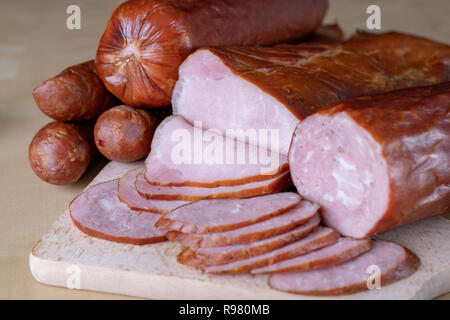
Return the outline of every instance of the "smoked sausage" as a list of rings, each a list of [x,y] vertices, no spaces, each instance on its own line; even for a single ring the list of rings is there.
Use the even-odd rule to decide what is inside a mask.
[[[54,77],[44,82],[33,90],[33,96],[38,106],[43,113],[56,120],[63,121],[83,121],[97,118],[102,112],[108,108],[118,104],[118,100],[109,92],[106,89],[99,77],[93,60],[69,67]]]
[[[156,116],[142,109],[135,109],[126,105],[121,105],[112,108],[104,112],[97,120],[94,130],[95,143],[100,152],[106,157],[111,160],[126,162],[130,162],[141,159],[149,153],[153,136],[160,119]]]
[[[296,41],[308,35],[319,26],[328,6],[328,0],[154,0],[137,0],[125,2],[116,9],[109,21],[98,48],[96,59],[96,65],[100,75],[108,89],[127,105],[141,107],[159,107],[169,105],[173,88],[178,76],[178,68],[181,63],[194,49],[208,45],[234,46],[239,45],[273,45],[279,43]]]
[[[92,131],[92,126],[85,124],[74,124],[55,121],[48,124],[38,131],[32,140],[28,152],[30,165],[37,176],[48,183],[59,185],[70,184],[76,182],[86,170],[89,164],[96,154],[96,149],[93,142]]]

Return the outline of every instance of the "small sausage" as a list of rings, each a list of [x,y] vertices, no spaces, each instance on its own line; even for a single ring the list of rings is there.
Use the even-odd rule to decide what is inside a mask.
[[[144,157],[149,153],[152,139],[156,128],[160,121],[160,117],[154,114],[141,109],[137,109],[124,105],[120,105],[106,111],[98,118],[94,130],[95,143],[99,151],[106,157],[111,160],[126,162],[130,162],[138,160]]]
[[[38,106],[43,113],[56,120],[63,121],[79,121],[95,119],[105,110],[120,103],[114,95],[107,91],[102,81],[99,77],[93,60],[87,62],[72,66],[64,70],[59,74],[52,78],[44,82],[33,90],[33,96]]]
[[[32,169],[41,179],[49,183],[59,185],[70,184],[76,182],[86,170],[89,164],[96,154],[96,150],[92,136],[92,126],[84,124],[73,124],[55,121],[48,124],[38,131],[34,137],[29,147],[29,161]]]

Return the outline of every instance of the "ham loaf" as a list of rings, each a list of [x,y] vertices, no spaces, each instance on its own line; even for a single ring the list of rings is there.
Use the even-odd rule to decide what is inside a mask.
[[[403,247],[393,243],[379,240],[375,241],[372,249],[356,258],[335,266],[313,270],[281,273],[277,273],[272,275],[269,280],[269,284],[273,289],[295,293],[314,295],[335,295],[350,294],[368,289],[367,282],[369,279],[368,267],[374,265],[380,269],[380,283],[381,287],[408,277],[418,269],[420,262],[419,258],[415,254]]]
[[[76,197],[69,205],[70,215],[75,226],[83,232],[91,236],[115,242],[135,244],[140,245],[164,241],[166,240],[166,230],[156,227],[155,224],[160,217],[160,215],[147,212],[131,210],[128,206],[119,200],[117,191],[118,185],[118,179],[95,185],[89,188]]]
[[[379,233],[422,219],[447,212],[450,206],[450,82],[432,86],[412,88],[376,96],[363,97],[335,104],[307,118],[296,129],[289,156],[290,168],[294,183],[302,196],[321,205],[324,222],[346,236],[362,238]]]
[[[364,95],[371,95],[408,87],[440,83],[450,80],[450,46],[414,36],[393,32],[381,34],[359,33],[343,44],[334,43],[316,44],[282,45],[270,48],[250,48],[210,47],[199,49],[187,58],[179,68],[179,77],[172,96],[173,113],[182,116],[190,122],[201,121],[205,129],[214,128],[224,131],[228,129],[254,129],[279,130],[279,152],[287,154],[294,128],[301,120],[331,103]],[[258,145],[259,141],[253,137],[247,137],[249,142]]]

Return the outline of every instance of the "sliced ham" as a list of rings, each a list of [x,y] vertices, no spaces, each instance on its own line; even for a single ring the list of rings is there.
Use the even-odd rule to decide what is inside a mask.
[[[171,201],[147,199],[140,195],[137,191],[135,186],[135,182],[138,175],[143,170],[139,168],[138,169],[134,169],[125,174],[119,179],[118,188],[118,196],[121,201],[128,205],[131,209],[135,210],[146,211],[160,214],[164,214],[170,212],[175,209],[181,206],[190,203],[186,201]]]
[[[226,139],[219,130],[210,130],[203,132],[200,126],[194,127],[179,116],[169,116],[160,124],[155,132],[150,153],[146,160],[145,178],[152,184],[166,186],[180,186],[211,187],[241,185],[247,183],[267,180],[280,175],[288,170],[287,157],[265,149],[246,144],[234,139]]]
[[[180,263],[196,267],[205,267],[215,265],[221,265],[244,259],[246,259],[266,253],[289,244],[305,237],[313,231],[317,227],[320,222],[320,218],[317,214],[305,224],[298,227],[286,233],[274,237],[259,241],[245,244],[238,244],[227,246],[208,248],[200,248],[196,249],[188,248],[179,254],[177,261]]]
[[[256,256],[233,262],[220,265],[215,265],[207,267],[204,270],[209,273],[241,273],[273,264],[283,260],[289,259],[335,243],[339,240],[340,236],[337,232],[329,228],[323,227],[318,227],[311,233],[305,237],[292,243],[261,255]]]
[[[191,233],[178,233],[168,239],[178,241],[184,246],[193,248],[200,247],[214,247],[253,242],[276,236],[280,234],[288,232],[296,227],[305,223],[311,219],[317,212],[319,206],[308,201],[301,201],[298,205],[286,212],[273,218],[241,228],[225,232],[205,234]]]
[[[181,207],[165,215],[158,221],[157,226],[163,227],[169,230],[187,233],[208,233],[229,231],[268,219],[278,215],[294,207],[300,202],[300,198],[298,194],[290,192],[286,192],[245,199],[223,199],[203,200],[187,205]]]
[[[215,128],[219,130],[251,128],[269,130],[279,130],[279,146],[271,146],[271,150],[287,154],[294,129],[299,122],[308,116],[331,103],[364,95],[371,95],[408,87],[439,83],[450,80],[450,46],[422,38],[394,32],[381,34],[359,33],[344,43],[286,45],[258,48],[207,47],[198,50],[189,56],[179,68],[179,79],[175,86],[172,97],[173,113],[183,116],[188,122],[201,121],[205,129]],[[257,137],[247,136],[248,142],[257,145],[261,144]]]
[[[335,229],[343,235],[356,238],[363,238],[395,228],[405,224],[447,212],[450,206],[450,82],[437,85],[406,89],[376,96],[363,97],[334,104],[305,119],[296,129],[289,155],[290,168],[293,180],[298,192],[305,198],[320,204],[322,208],[322,216],[325,224]]]
[[[120,201],[118,197],[118,179],[95,185],[86,190],[76,197],[69,205],[70,215],[75,226],[83,232],[91,236],[112,241],[123,243],[127,243],[140,245],[164,241],[166,240],[166,230],[156,227],[155,224],[159,219],[160,215],[148,212],[131,210],[128,206]]]
[[[265,267],[250,271],[255,274],[262,273],[275,273],[291,271],[301,271],[333,266],[354,258],[371,249],[372,244],[370,239],[366,239],[360,240],[348,238],[341,238],[337,243],[309,253],[287,260],[282,261]]]
[[[135,186],[140,195],[148,199],[167,200],[182,200],[192,202],[205,199],[222,199],[247,198],[267,194],[283,192],[291,185],[290,173],[286,172],[278,176],[268,180],[253,182],[241,185],[216,187],[214,188],[201,187],[183,186],[162,186],[150,184],[145,178],[143,172],[137,175]]]
[[[368,290],[367,282],[373,285],[372,279],[370,277],[374,273],[367,267],[372,266],[378,267],[381,273],[380,282],[381,287],[408,277],[416,271],[420,264],[419,258],[413,253],[407,249],[396,244],[378,240],[375,241],[371,250],[361,255],[356,258],[335,266],[313,270],[282,273],[277,273],[272,275],[269,280],[269,285],[274,289],[295,293],[315,295],[334,295],[349,294],[365,290]]]

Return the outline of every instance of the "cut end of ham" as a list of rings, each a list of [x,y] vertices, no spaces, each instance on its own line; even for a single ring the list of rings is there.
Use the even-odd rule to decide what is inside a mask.
[[[290,192],[286,192],[245,199],[224,199],[202,200],[179,208],[161,218],[156,225],[173,231],[177,231],[187,233],[207,233],[222,232],[239,228],[276,216],[296,206],[301,200],[298,194]]]
[[[128,206],[120,201],[118,197],[118,179],[95,185],[84,191],[71,202],[69,206],[70,215],[76,227],[88,235],[107,240],[116,242],[140,245],[165,241],[167,232],[166,230],[156,227],[155,224],[161,216],[148,212],[131,210]]]
[[[236,139],[226,138],[230,136],[219,130],[202,131],[203,125],[194,126],[185,121],[182,116],[169,116],[160,124],[155,132],[150,153],[146,160],[145,177],[151,184],[165,186],[180,186],[211,187],[241,185],[247,183],[267,180],[280,175],[288,170],[287,157],[260,147],[243,143]]]
[[[277,130],[279,139],[276,144],[269,147],[271,150],[287,154],[292,133],[299,121],[283,104],[262,90],[256,85],[233,73],[228,64],[219,57],[213,48],[199,49],[189,56],[179,68],[179,79],[176,83],[172,97],[173,113],[184,116],[191,123],[202,120],[204,128],[216,128],[224,131],[228,129],[241,129],[245,131],[249,128],[257,130]],[[252,136],[246,138],[246,142],[256,145],[261,145],[257,137]]]
[[[330,267],[322,268],[314,270],[279,273],[273,274],[269,280],[269,284],[273,289],[295,293],[314,295],[335,295],[350,294],[368,289],[368,279],[371,285],[377,285],[369,278],[374,271],[379,269],[380,273],[380,288],[393,282],[398,281],[407,277],[414,273],[418,268],[420,264],[420,260],[414,253],[403,247],[393,243],[378,240],[375,241],[371,250],[349,261]],[[372,273],[367,272],[372,269]]]
[[[170,212],[175,209],[190,202],[186,201],[179,201],[161,200],[147,199],[138,193],[136,187],[137,177],[141,175],[143,170],[140,168],[134,169],[125,174],[119,179],[118,190],[118,195],[119,199],[123,202],[130,208],[134,210],[146,211],[154,213],[163,214]]]
[[[381,148],[369,133],[344,112],[339,112],[332,115],[324,114],[316,114],[309,117],[300,124],[295,131],[289,155],[292,178],[297,190],[304,198],[319,203],[322,208],[322,217],[326,225],[335,229],[343,235],[358,238],[365,238],[387,209],[389,202],[389,183],[387,166]]]
[[[289,155],[290,169],[294,183],[299,193],[305,198],[318,203],[322,206],[324,223],[334,228],[345,236],[362,238],[379,233],[422,219],[447,212],[450,205],[450,138],[449,114],[450,96],[450,81],[435,85],[403,89],[378,95],[362,97],[333,104],[302,121],[295,131]]]

